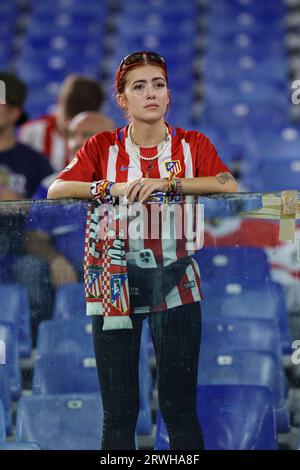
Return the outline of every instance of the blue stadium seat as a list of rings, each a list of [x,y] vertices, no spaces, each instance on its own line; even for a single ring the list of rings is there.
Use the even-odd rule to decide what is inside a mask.
[[[58,319],[65,320],[69,320],[82,317],[84,316],[86,311],[86,307],[84,285],[83,283],[75,283],[73,284],[67,284],[63,285],[56,289],[55,301],[53,318]]]
[[[205,98],[209,107],[209,103],[229,104],[237,101],[242,101],[253,105],[260,104],[265,104],[269,106],[273,103],[279,107],[288,108],[289,104],[288,99],[288,92],[283,86],[279,86],[275,83],[261,83],[250,80],[244,80],[238,82],[236,81],[227,86],[221,83],[209,83],[205,84]]]
[[[0,325],[0,340],[5,343],[6,355],[6,363],[1,365],[1,374],[5,369],[9,378],[10,388],[12,398],[16,401],[19,397],[21,392],[21,380],[19,362],[18,337],[18,331],[16,326],[12,324],[2,322]]]
[[[50,14],[54,15],[61,14],[71,14],[71,15],[75,12],[79,15],[88,13],[92,15],[98,16],[101,11],[106,17],[107,11],[107,7],[108,5],[106,1],[102,1],[96,0],[89,1],[88,8],[86,4],[82,4],[79,0],[63,1],[55,0],[52,2],[47,3],[37,2],[31,2],[33,6],[33,11],[34,15],[43,14],[43,15]]]
[[[234,58],[225,62],[220,62],[213,59],[211,60],[205,58],[203,64],[203,71],[206,81],[218,81],[227,80],[232,78],[239,81],[246,80],[258,81],[259,80],[278,81],[285,82],[288,78],[288,61],[283,61],[281,57],[271,58],[267,60],[261,59],[259,62],[258,57],[247,55],[243,55],[238,61]]]
[[[2,366],[4,365],[0,365],[1,370],[0,379],[0,399],[4,408],[5,422],[6,432],[9,436],[12,432],[12,425],[11,404],[10,381],[10,379],[7,370]]]
[[[265,282],[262,278],[258,284],[252,280],[250,284],[242,275],[240,279],[230,283],[230,279],[218,280],[215,282],[213,278],[202,281],[202,289],[204,296],[203,308],[208,312],[230,318],[240,318],[256,320],[263,319],[275,321],[279,325],[282,347],[283,351],[289,353],[292,339],[288,323],[288,316],[284,291],[281,285],[272,281]]]
[[[34,370],[33,383],[33,393],[40,394],[85,393],[91,393],[100,391],[96,369],[96,365],[94,356],[86,356],[83,354],[69,352],[59,353],[53,353],[45,354],[37,358]]]
[[[279,127],[271,127],[265,130],[253,128],[251,138],[247,143],[245,150],[245,175],[242,180],[249,190],[258,191],[275,191],[287,189],[298,189],[299,185],[300,161],[299,144],[300,146],[300,130],[296,127],[286,125]]]
[[[239,145],[244,152],[245,146],[245,142],[247,137],[249,136],[245,133],[250,131],[252,127],[256,127],[263,126],[267,121],[270,126],[280,125],[288,119],[288,111],[274,105],[270,106],[262,105],[253,105],[241,101],[237,101],[230,105],[213,105],[204,108],[204,110],[202,118],[205,124],[218,127],[229,134],[230,140]]]
[[[178,35],[191,37],[196,34],[196,23],[194,19],[187,19],[189,20],[182,19],[179,21],[173,21],[175,22],[169,20],[164,22],[160,21],[155,22],[151,21],[145,24],[144,17],[141,22],[141,15],[127,16],[123,15],[120,21],[118,31],[121,34],[130,38],[133,36],[140,34],[145,34],[160,35],[163,29],[165,34],[172,35]],[[132,28],[132,24],[136,19],[135,28]]]
[[[6,424],[4,406],[2,401],[0,397],[0,442],[5,441],[6,433]],[[1,394],[0,396],[1,398]]]
[[[18,284],[4,284],[0,283],[0,296],[1,300],[0,309],[0,323],[4,321],[5,322],[10,323],[16,327],[18,331],[19,347],[19,353],[22,358],[30,356],[32,344],[30,324],[30,310],[28,294],[26,289]]]
[[[257,39],[254,35],[246,33],[234,34],[234,33],[223,36],[221,42],[219,37],[215,37],[211,36],[209,40],[206,38],[206,52],[208,57],[213,56],[222,58],[222,51],[225,57],[229,55],[239,55],[243,54],[250,55],[257,58],[262,59],[264,55],[267,56],[271,56],[275,54],[279,57],[286,57],[287,52],[282,38],[276,38],[268,37],[258,43]]]
[[[199,264],[201,275],[205,281],[209,280],[214,282],[223,284],[227,282],[242,284],[244,286],[248,285],[250,287],[266,280],[270,279],[270,269],[268,259],[264,250],[260,248],[248,247],[204,247],[196,253],[194,257]]]
[[[242,179],[248,190],[252,191],[269,192],[288,190],[300,190],[300,154],[298,159],[285,159],[273,161],[269,160],[261,161],[258,165],[258,172],[254,173],[259,176],[256,182],[253,175],[248,174],[246,178]]]
[[[0,451],[6,450],[9,451],[23,451],[27,450],[29,451],[42,450],[42,449],[38,444],[31,442],[20,442],[10,441],[8,442],[0,443]]]
[[[286,11],[286,2],[279,2],[276,0],[271,0],[268,2],[250,1],[232,0],[228,0],[225,2],[222,0],[217,0],[210,5],[210,14],[216,13],[219,18],[221,14],[222,15],[227,13],[229,16],[235,13],[242,12],[247,12],[258,16],[265,15],[268,19],[268,15],[273,16],[277,16],[281,17]]]
[[[204,299],[201,304],[202,316],[202,338],[201,347],[203,355],[205,356],[205,350],[213,348],[218,352],[222,352],[226,351],[238,354],[242,350],[264,351],[272,353],[280,360],[282,355],[278,322],[273,320],[259,319],[254,320],[249,318],[225,317],[221,315],[215,314],[206,309],[206,303]]]
[[[94,355],[85,356],[83,351],[77,352],[65,352],[61,353],[52,353],[44,354],[38,358],[34,369],[33,384],[33,393],[42,395],[53,394],[82,393],[93,393],[99,391],[99,386]],[[141,347],[139,367],[140,410],[137,425],[137,435],[144,435],[151,434],[152,428],[151,405],[151,401],[153,386],[151,373],[149,363],[149,355],[146,343],[142,343]]]
[[[225,18],[219,16],[217,20],[215,17],[210,17],[208,24],[214,26],[208,32],[208,37],[218,37],[221,41],[225,34],[239,34],[243,33],[248,34],[257,34],[268,39],[271,37],[275,38],[278,37],[284,40],[284,23],[282,18],[274,17],[267,21],[265,21],[261,18],[257,19],[252,15],[239,15],[241,14]]]
[[[285,159],[292,159],[299,160],[300,134],[300,130],[298,127],[287,124],[282,126],[275,126],[264,128],[253,128],[251,141],[247,144],[248,158],[255,161],[270,160],[272,162]]]
[[[272,395],[266,387],[242,385],[207,385],[198,387],[197,394],[197,410],[203,433],[206,450],[277,450],[276,431]],[[157,421],[157,428],[155,450],[169,450],[169,437],[162,416],[158,410]]]
[[[54,395],[22,397],[19,403],[17,414],[16,435],[17,441],[24,441],[37,443],[44,450],[100,450],[103,419],[103,414],[100,394],[72,394],[70,395]]]
[[[189,14],[194,16],[196,12],[195,7],[195,3],[193,0],[189,0],[183,4],[181,0],[175,0],[172,4],[172,10],[167,2],[151,2],[150,4],[147,2],[140,2],[137,0],[132,0],[124,5],[124,11],[128,16],[140,14],[156,14],[169,15],[170,19],[179,16],[177,15],[185,16]]]
[[[45,354],[50,354],[54,352],[61,354],[70,353],[80,353],[82,352],[88,356],[93,356],[92,329],[91,321],[89,317],[85,317],[81,318],[76,318],[76,321],[56,320],[43,321],[39,326],[37,342],[37,354],[39,357]]]
[[[289,432],[289,414],[286,406],[285,385],[281,364],[278,360],[278,356],[264,351],[250,351],[242,350],[237,354],[229,353],[225,351],[222,353],[215,351],[213,346],[200,354],[198,373],[198,385],[223,385],[227,384],[246,385],[258,385],[268,387],[273,394],[276,417],[277,428],[278,432]]]

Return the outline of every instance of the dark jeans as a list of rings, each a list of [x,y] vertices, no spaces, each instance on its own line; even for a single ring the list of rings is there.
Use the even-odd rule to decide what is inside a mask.
[[[132,315],[133,330],[102,331],[103,316],[93,316],[93,339],[104,410],[104,423],[102,441],[102,450],[116,450],[135,449],[135,431],[139,410],[139,387],[138,370],[141,333],[143,319],[148,318],[155,350],[157,365],[158,389],[159,405],[168,430],[171,449],[184,450],[199,450],[204,448],[202,435],[196,412],[196,390],[201,331],[201,311],[198,303],[173,308],[167,311],[153,313],[148,315]]]

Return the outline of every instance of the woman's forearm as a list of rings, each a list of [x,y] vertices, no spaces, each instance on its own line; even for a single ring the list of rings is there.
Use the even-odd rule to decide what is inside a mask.
[[[182,193],[187,194],[204,194],[208,193],[229,192],[237,192],[237,184],[235,180],[230,173],[220,173],[215,176],[200,177],[190,178],[182,178],[181,181],[182,189]]]
[[[47,197],[50,199],[64,198],[71,197],[83,199],[88,199],[91,197],[90,190],[91,182],[67,181],[60,179],[58,179],[53,182],[48,191]]]
[[[204,177],[184,178],[181,179],[181,189],[183,194],[202,194],[222,192],[237,192],[237,184],[236,182],[230,173],[221,173],[215,176]],[[57,179],[50,187],[48,191],[48,198],[53,199],[69,197],[88,199],[91,197],[90,188],[91,184],[90,182],[68,181]],[[124,195],[128,183],[115,183],[111,189],[111,195],[115,197]],[[161,180],[162,181],[165,185],[165,180]]]

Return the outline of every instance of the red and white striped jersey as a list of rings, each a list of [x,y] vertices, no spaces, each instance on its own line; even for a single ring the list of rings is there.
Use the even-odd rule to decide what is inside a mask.
[[[139,159],[131,145],[127,135],[128,128],[117,129],[113,132],[104,132],[97,134],[87,141],[67,167],[59,174],[58,178],[70,181],[83,181],[90,182],[105,179],[117,182],[123,182],[132,181],[146,175],[153,178],[167,178],[172,170],[179,177],[188,178],[204,176],[214,176],[222,172],[229,172],[228,168],[220,159],[215,148],[206,136],[198,132],[175,128],[169,126],[170,139],[162,155],[156,160],[147,161]],[[151,249],[158,264],[167,266],[194,253],[196,249],[195,243],[190,243],[186,236],[165,236],[168,230],[172,235],[181,228],[187,232],[182,223],[191,227],[198,224],[194,230],[197,234],[200,230],[200,225],[204,223],[200,208],[193,204],[177,204],[183,207],[184,217],[179,224],[174,217],[168,225],[166,221],[171,209],[171,204],[166,213],[162,210],[159,235],[154,239],[150,236],[144,236],[143,231],[140,237],[128,237],[128,252],[136,252]],[[186,269],[185,274],[178,283],[166,297],[164,303],[148,310],[144,308],[136,309],[135,313],[158,310],[163,310],[184,304],[192,303],[201,299],[200,280],[200,275],[197,263],[193,261]],[[141,155],[148,157],[155,156],[160,149],[155,147],[150,149],[140,148]],[[151,204],[147,204],[147,214],[143,219],[143,224],[147,220],[148,229],[151,225]]]
[[[49,160],[52,167],[56,171],[61,171],[67,164],[69,160],[69,153],[66,142],[66,139],[58,132],[55,115],[47,115],[37,119],[31,120],[24,124],[20,129],[19,140],[45,155]]]

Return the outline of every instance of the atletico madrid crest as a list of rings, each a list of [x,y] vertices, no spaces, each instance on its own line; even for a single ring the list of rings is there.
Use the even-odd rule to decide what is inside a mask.
[[[120,311],[122,315],[126,314],[130,306],[129,301],[128,274],[122,274],[118,273],[116,274],[112,274],[110,279],[111,283],[111,303],[113,307]]]
[[[182,171],[181,164],[180,160],[175,160],[171,161],[165,162],[166,168],[169,173],[175,173],[175,175],[179,174]]]
[[[96,298],[100,299],[102,297],[101,290],[101,277],[102,267],[94,264],[93,264],[89,267],[88,274],[88,293],[90,298]]]

